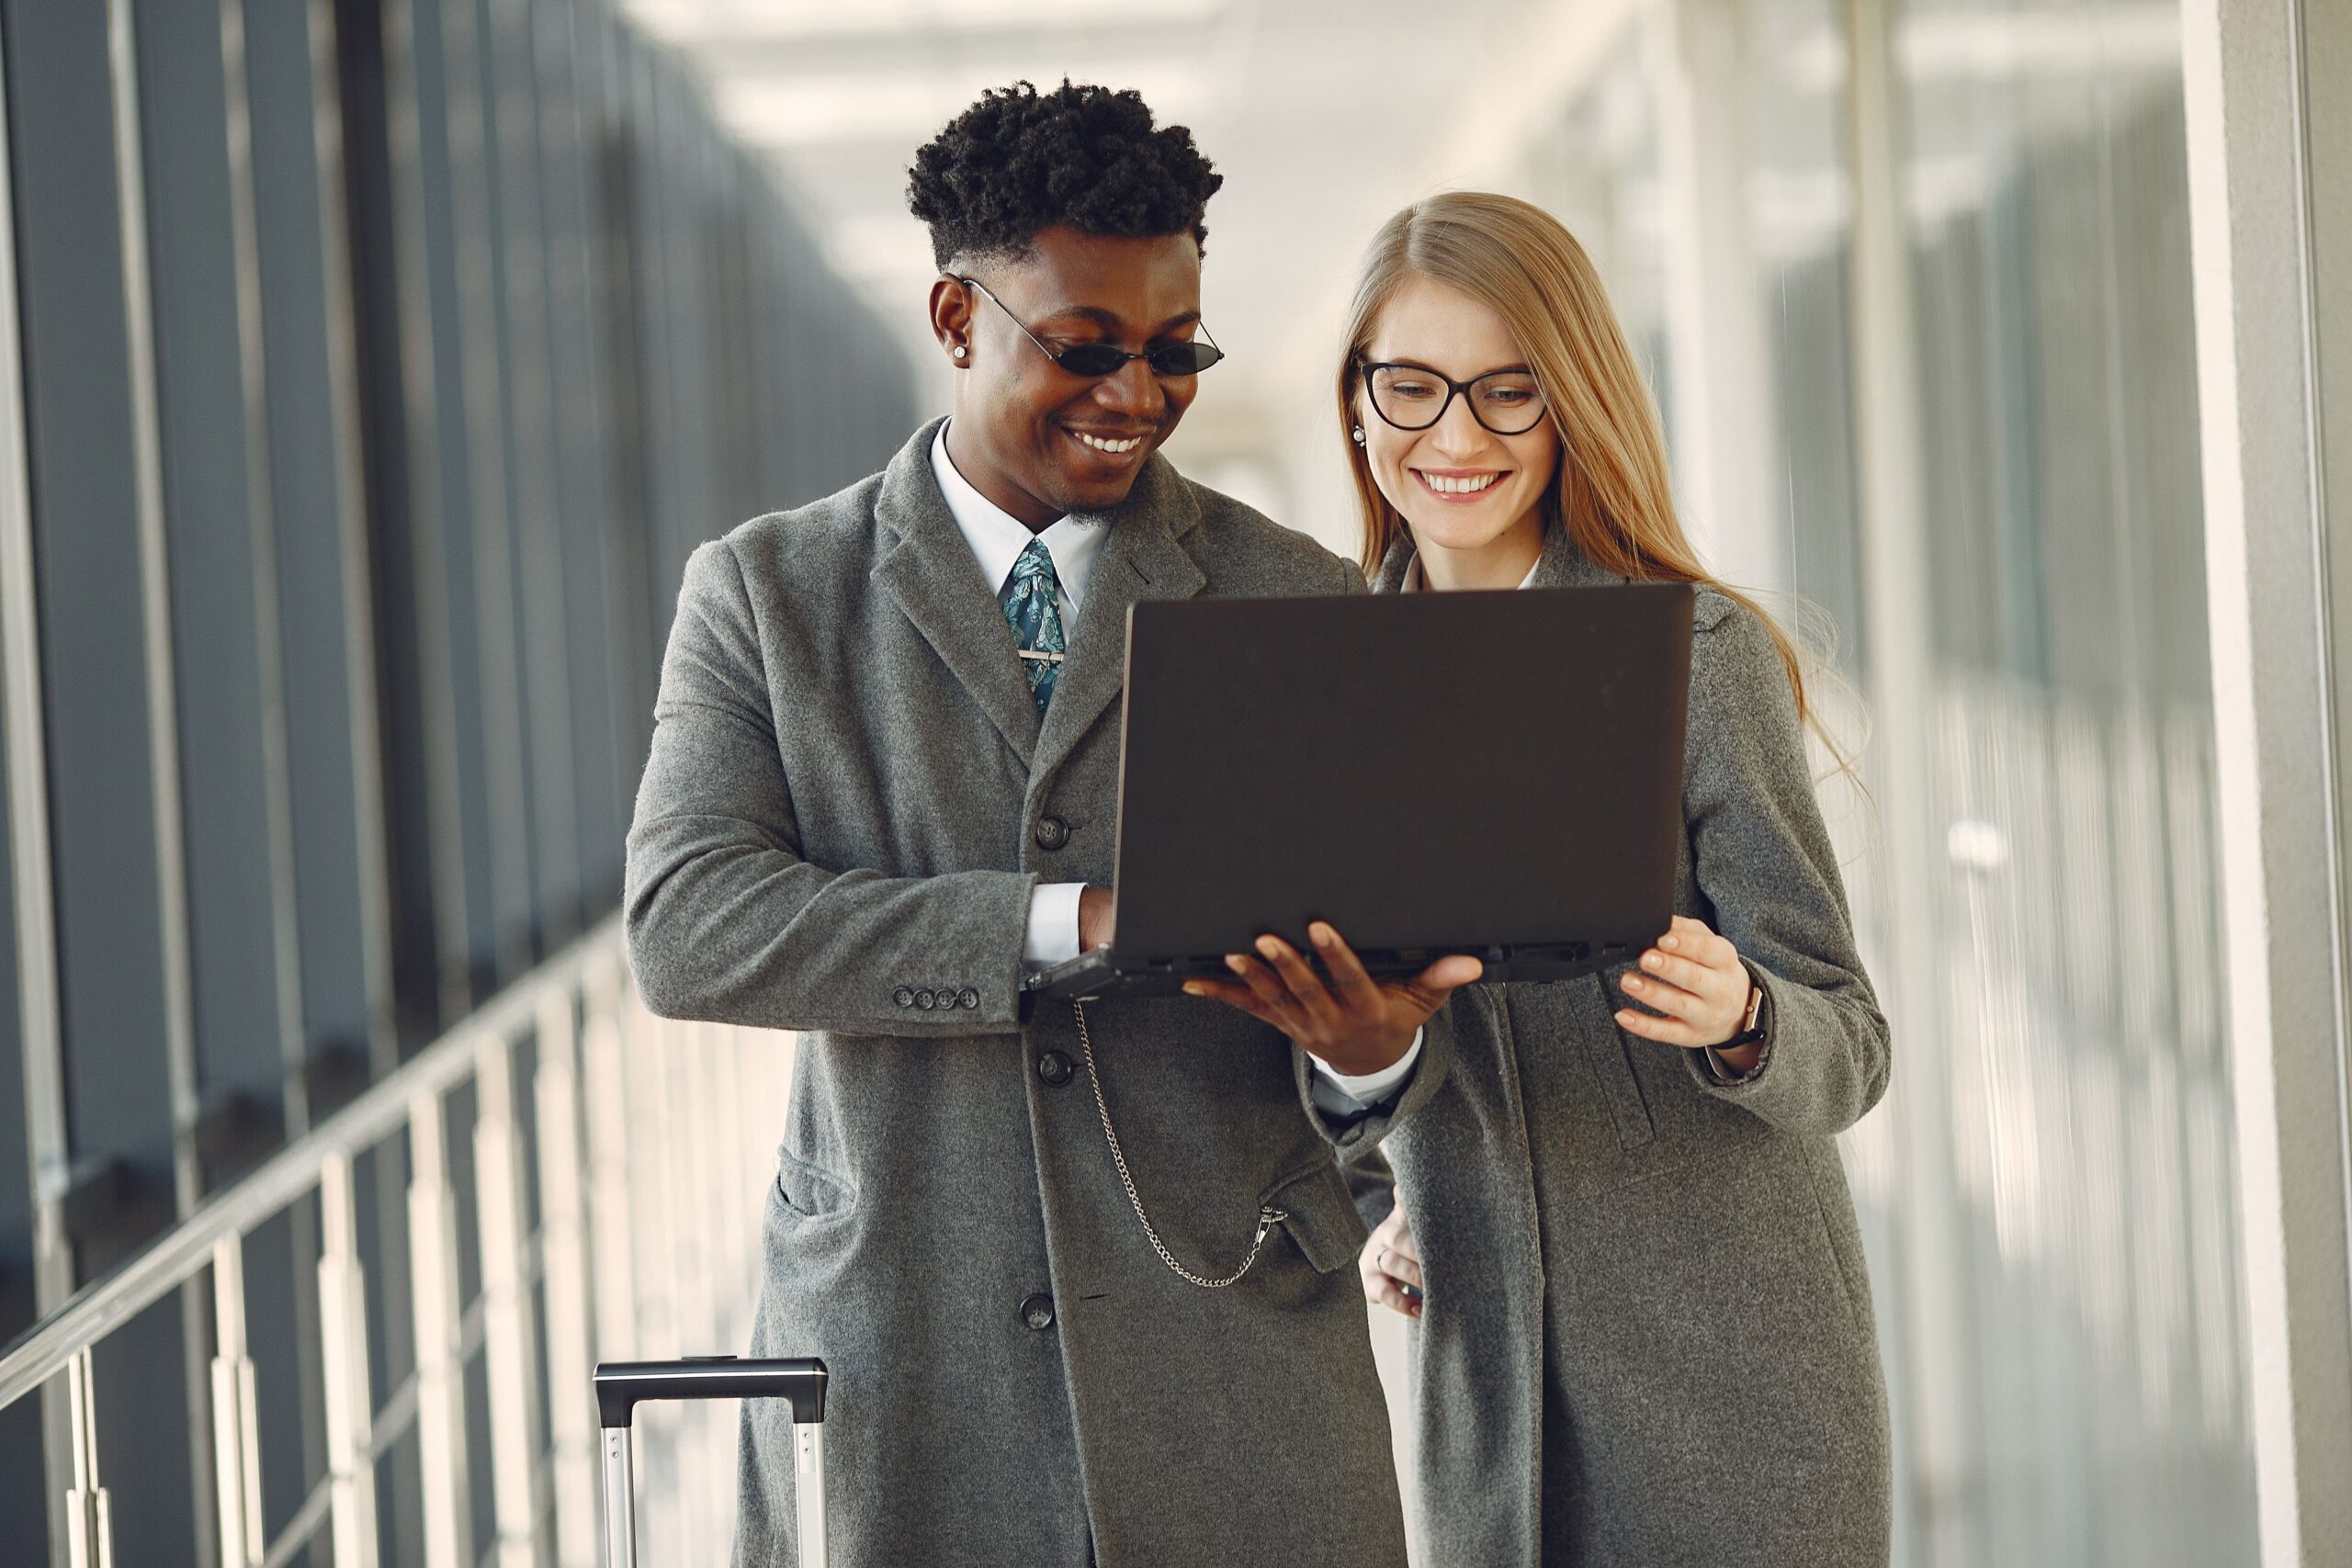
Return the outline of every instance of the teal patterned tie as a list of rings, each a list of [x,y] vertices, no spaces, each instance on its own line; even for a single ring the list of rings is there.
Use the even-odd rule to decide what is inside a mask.
[[[1011,575],[1012,590],[1003,610],[1019,643],[1029,686],[1040,714],[1047,709],[1067,643],[1058,602],[1059,583],[1051,556],[1042,540],[1033,539],[1016,560]]]

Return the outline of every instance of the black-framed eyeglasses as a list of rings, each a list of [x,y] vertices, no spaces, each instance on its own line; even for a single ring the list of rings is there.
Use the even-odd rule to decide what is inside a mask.
[[[1134,354],[1105,343],[1085,344],[1057,351],[1041,340],[987,288],[973,277],[950,274],[956,281],[971,286],[995,303],[1050,360],[1068,373],[1086,378],[1104,378],[1118,372],[1131,360],[1144,359],[1157,377],[1174,378],[1194,376],[1226,357],[1213,341],[1171,342]]]
[[[1403,362],[1358,362],[1374,410],[1384,421],[1398,430],[1421,431],[1437,424],[1457,395],[1465,399],[1477,423],[1497,435],[1514,435],[1530,431],[1544,418],[1547,405],[1540,385],[1531,371],[1514,368],[1492,371],[1465,382],[1455,382],[1427,367]]]

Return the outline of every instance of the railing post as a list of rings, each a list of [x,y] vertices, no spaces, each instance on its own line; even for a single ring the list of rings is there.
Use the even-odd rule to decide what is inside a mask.
[[[595,1304],[594,1332],[598,1353],[635,1356],[644,1352],[638,1337],[634,1294],[630,1158],[621,1010],[628,1003],[615,961],[592,965],[582,1047],[588,1147],[589,1210]]]
[[[374,1412],[369,1375],[363,1271],[358,1255],[351,1156],[340,1149],[327,1156],[321,1169],[320,1199],[323,1245],[319,1268],[321,1348],[324,1390],[333,1538],[336,1568],[374,1568],[379,1544],[372,1444]]]
[[[654,1016],[632,992],[622,1014],[619,1072],[628,1092],[626,1114],[616,1133],[624,1139],[631,1217],[631,1260],[635,1266],[628,1285],[635,1332],[629,1353],[646,1357],[677,1356],[697,1346],[688,1345],[675,1244],[673,1194],[681,1180],[673,1129],[681,1124],[675,1100],[684,1025]],[[692,1562],[689,1509],[683,1497],[688,1427],[683,1409],[666,1406],[647,1414],[637,1457],[646,1483],[639,1535],[669,1559]]]
[[[493,1558],[503,1568],[535,1568],[536,1512],[533,1480],[535,1456],[532,1335],[533,1318],[526,1269],[528,1241],[524,1224],[524,1168],[515,1116],[512,1042],[502,1035],[486,1042],[480,1059],[476,1148],[496,1538]]]
[[[472,1560],[469,1474],[464,1406],[457,1216],[449,1175],[444,1109],[439,1092],[428,1089],[414,1096],[409,1112],[411,1267],[418,1391],[418,1427],[426,1568],[468,1568]]]
[[[670,1214],[674,1237],[681,1245],[680,1264],[691,1289],[691,1347],[724,1347],[721,1292],[710,1248],[714,1217],[726,1212],[722,1181],[715,1168],[723,1165],[724,1156],[713,1138],[718,1024],[695,1021],[683,1025],[684,1049],[677,1054],[684,1091],[665,1131],[685,1166],[685,1179],[673,1194],[683,1199]],[[717,1525],[734,1491],[718,1439],[720,1404],[701,1401],[683,1410],[682,1482],[692,1534],[684,1538],[705,1557],[703,1530]]]
[[[85,1347],[74,1357],[67,1369],[69,1428],[71,1433],[73,1485],[65,1495],[69,1568],[112,1568],[109,1504],[107,1490],[99,1483],[94,1412],[94,1374],[91,1350]]]
[[[254,1368],[248,1352],[241,1235],[230,1235],[215,1246],[212,1264],[216,1352],[211,1363],[214,1472],[220,1547],[222,1568],[260,1568],[267,1541],[261,1505]]]
[[[588,1396],[594,1356],[591,1347],[590,1285],[584,1218],[579,1081],[573,991],[551,987],[538,1007],[536,1091],[546,1302],[557,1557],[561,1568],[596,1568],[596,1429]]]

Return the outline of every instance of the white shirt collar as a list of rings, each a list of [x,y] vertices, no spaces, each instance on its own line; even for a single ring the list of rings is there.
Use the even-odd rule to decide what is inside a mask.
[[[1091,568],[1108,529],[1098,522],[1080,523],[1067,515],[1035,534],[983,495],[960,474],[947,454],[946,425],[944,422],[930,449],[933,470],[948,506],[992,592],[1001,594],[1016,561],[1034,537],[1043,541],[1053,560],[1061,589],[1073,610],[1081,603]]]
[[[1428,589],[1421,558],[1417,552],[1410,561],[1398,592],[1422,592]],[[1532,586],[1541,567],[1541,556],[1516,588],[1523,590]]]

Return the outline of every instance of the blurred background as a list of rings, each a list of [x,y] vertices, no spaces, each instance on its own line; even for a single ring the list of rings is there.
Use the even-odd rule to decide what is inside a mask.
[[[923,310],[933,267],[903,195],[911,152],[986,88],[1021,78],[1134,86],[1216,160],[1204,312],[1228,355],[1169,449],[1180,468],[1355,554],[1331,384],[1358,251],[1396,206],[1451,186],[1506,189],[1557,212],[1598,260],[1659,401],[1687,522],[1714,568],[1795,616],[1846,687],[1833,705],[1865,785],[1824,788],[1898,1056],[1888,1100],[1847,1137],[1895,1418],[1896,1562],[1909,1568],[2350,1562],[2342,982],[2324,499],[2352,469],[2346,349],[2352,194],[2320,152],[2345,126],[2304,85],[2352,58],[2346,11],[2301,0],[0,0],[0,1560],[61,1564],[595,1563],[592,1360],[742,1348],[791,1039],[653,1020],[634,1001],[615,925],[626,826],[683,558],[699,541],[872,472],[949,393]],[[639,1501],[650,1561],[718,1561],[731,1528],[732,1411],[655,1407],[641,1419]]]

